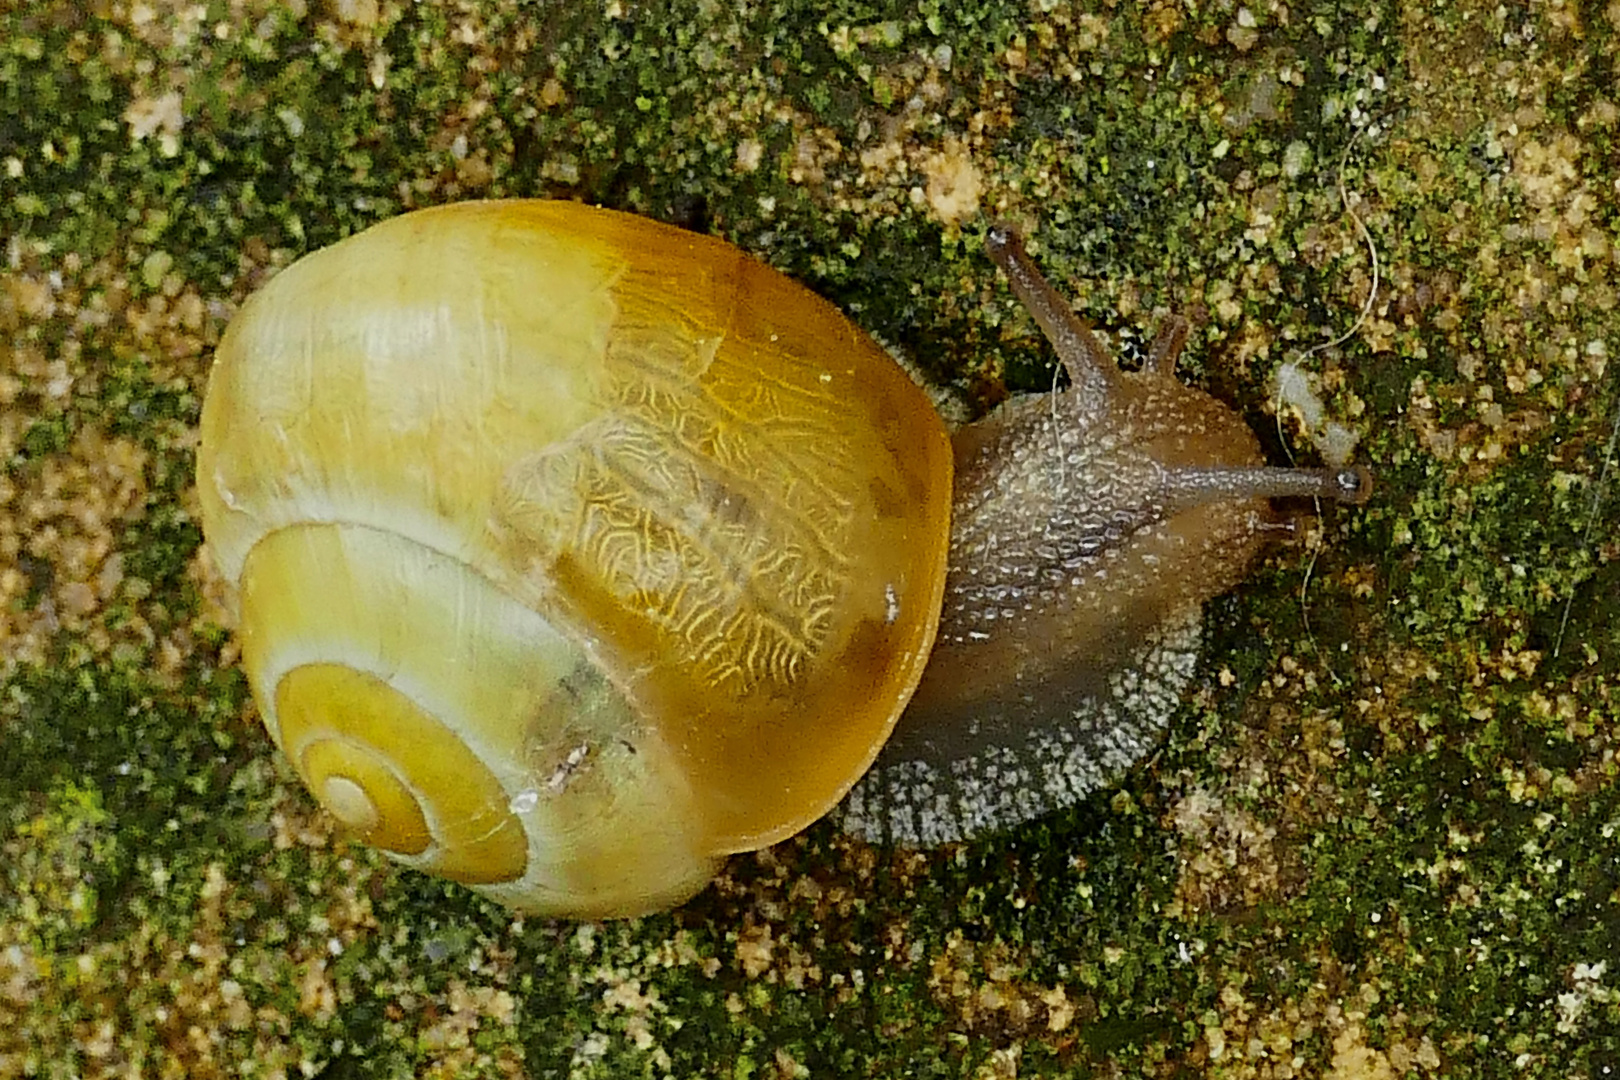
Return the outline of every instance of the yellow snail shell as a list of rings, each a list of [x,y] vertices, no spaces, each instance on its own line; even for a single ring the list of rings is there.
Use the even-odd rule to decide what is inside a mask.
[[[950,500],[950,442],[929,400],[882,351],[821,299],[725,243],[624,214],[560,202],[467,203],[404,215],[298,261],[246,303],[220,344],[202,417],[198,472],[206,535],[216,563],[239,592],[243,660],[266,726],[315,795],[343,823],[405,864],[454,879],[524,911],[589,916],[633,914],[676,904],[707,883],[722,856],[782,840],[824,814],[869,766],[919,679],[938,623]]]

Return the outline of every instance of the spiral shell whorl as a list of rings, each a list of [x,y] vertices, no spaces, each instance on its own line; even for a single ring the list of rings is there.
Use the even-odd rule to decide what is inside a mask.
[[[350,526],[312,525],[279,530],[258,543],[245,564],[241,597],[245,664],[271,732],[317,797],[361,837],[411,866],[501,894],[522,894],[529,909],[616,912],[639,909],[641,895],[617,896],[602,884],[655,856],[669,862],[682,899],[713,874],[714,858],[700,852],[689,815],[667,813],[688,798],[677,764],[651,733],[635,723],[612,688],[597,686],[589,708],[580,707],[593,671],[574,645],[536,614],[454,561],[396,535]],[[614,757],[630,757],[635,769],[605,766]],[[560,730],[552,725],[566,708],[571,720]]]

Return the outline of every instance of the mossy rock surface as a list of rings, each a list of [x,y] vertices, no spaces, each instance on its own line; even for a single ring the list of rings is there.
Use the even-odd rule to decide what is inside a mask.
[[[230,0],[87,5],[46,0],[0,10],[0,881],[0,1076],[880,1077],[1011,1076],[1610,1076],[1620,1069],[1620,511],[1617,507],[1617,23],[1613,5],[1140,3],[682,4]],[[214,579],[201,559],[191,465],[210,352],[231,315],[270,271],[381,218],[458,198],[582,198],[724,236],[807,284],[974,405],[1050,385],[1052,356],[982,252],[989,222],[1021,224],[1042,267],[1128,354],[1172,310],[1195,318],[1186,376],[1245,413],[1276,462],[1316,455],[1292,408],[1277,419],[1276,369],[1298,363],[1327,417],[1354,433],[1379,486],[1366,508],[1329,510],[1208,612],[1211,634],[1197,685],[1160,753],[1079,809],[959,848],[910,855],[853,843],[826,826],[749,857],[678,912],[604,925],[519,920],[457,888],[399,870],[335,834],[256,724]]]

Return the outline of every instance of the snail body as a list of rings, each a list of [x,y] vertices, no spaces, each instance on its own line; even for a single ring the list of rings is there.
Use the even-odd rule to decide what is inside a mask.
[[[204,407],[197,469],[205,532],[214,560],[238,598],[243,663],[266,727],[318,799],[347,827],[406,864],[465,883],[516,909],[584,917],[633,914],[674,905],[704,886],[726,854],[774,844],[823,815],[862,782],[840,813],[854,832],[924,843],[1009,823],[1065,801],[1056,787],[1034,799],[1000,785],[988,811],[971,809],[1021,738],[1050,761],[1052,720],[1061,731],[1135,665],[1189,673],[1200,603],[1236,583],[1264,541],[1270,494],[1358,495],[1346,474],[1266,469],[1242,420],[1163,369],[1124,376],[1034,270],[1013,235],[993,233],[991,250],[1059,346],[1073,385],[1059,399],[1021,399],[951,437],[926,397],[885,353],[823,300],[725,243],[638,218],[563,202],[463,203],[404,215],[300,260],[249,300],[222,340]],[[1181,686],[1149,677],[1158,717]],[[1080,744],[1106,746],[1109,729],[1081,725]]]

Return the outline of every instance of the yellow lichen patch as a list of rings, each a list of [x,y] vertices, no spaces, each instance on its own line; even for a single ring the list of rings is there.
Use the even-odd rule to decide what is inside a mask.
[[[469,985],[462,979],[452,981],[447,993],[447,1010],[419,1036],[424,1046],[435,1054],[437,1061],[430,1076],[454,1077],[468,1074],[476,1065],[481,1053],[474,1043],[476,1034],[490,1022],[499,1025],[511,1025],[516,1009],[516,1001],[510,992],[491,985]]]
[[[1177,888],[1178,898],[1189,911],[1228,911],[1235,907],[1251,907],[1277,897],[1280,891],[1275,828],[1240,807],[1224,804],[1219,794],[1197,787],[1172,807],[1170,817],[1182,840],[1181,870]]]
[[[736,958],[745,975],[751,978],[757,978],[768,971],[773,961],[774,944],[770,926],[749,924],[739,934],[736,949]]]
[[[976,944],[967,940],[959,931],[953,931],[930,961],[928,985],[936,1001],[956,1015],[958,1024],[980,1033],[1063,1035],[1076,1021],[1095,1018],[1097,1008],[1088,991],[1077,986],[1045,985],[1029,978],[1025,969],[1028,956],[1003,943]]]
[[[340,21],[362,28],[376,26],[381,14],[378,0],[333,0],[331,7],[332,11]]]
[[[0,459],[11,464],[0,480],[0,673],[19,663],[39,662],[48,639],[60,633],[75,635],[94,652],[129,662],[142,659],[164,679],[174,678],[195,646],[189,626],[154,628],[172,620],[172,598],[149,599],[156,585],[126,572],[126,531],[146,514],[154,477],[170,476],[177,463],[164,451],[186,452],[196,435],[173,417],[152,417],[143,394],[177,395],[201,379],[202,360],[218,326],[196,287],[174,269],[174,258],[161,250],[91,262],[71,252],[49,269],[34,260],[41,254],[18,242],[11,250],[18,270],[0,280]],[[122,402],[116,412],[104,415],[97,404],[109,398]],[[110,625],[106,618],[112,605],[120,609]]]
[[[929,156],[925,162],[927,181],[926,193],[929,206],[935,217],[948,226],[958,225],[978,212],[983,184],[978,171],[963,145],[953,140],[948,142],[943,150]]]
[[[134,98],[124,111],[123,118],[128,127],[130,140],[137,143],[155,136],[163,142],[166,156],[171,156],[177,146],[177,139],[184,125],[184,117],[181,94],[173,89],[158,94]]]
[[[185,0],[135,0],[126,4],[107,5],[106,11],[110,18],[147,45],[160,50],[181,49],[193,46],[206,29],[210,7]],[[237,17],[245,16],[248,5],[234,4]],[[267,8],[267,4],[254,4],[260,16]]]
[[[1332,813],[1342,797],[1327,783],[1344,739],[1338,719],[1306,706],[1303,700],[1318,684],[1314,669],[1284,656],[1275,677],[1261,688],[1261,697],[1237,744],[1223,751],[1212,781],[1182,777],[1182,793],[1166,808],[1161,821],[1177,838],[1176,915],[1195,920],[1211,915],[1231,916],[1292,898],[1308,876],[1290,836],[1299,823]],[[1291,753],[1279,760],[1275,747],[1291,746]]]
[[[1344,971],[1328,960],[1328,970],[1301,997],[1269,1001],[1242,975],[1234,973],[1220,992],[1214,1006],[1201,1014],[1202,1039],[1190,1063],[1218,1069],[1221,1076],[1251,1080],[1284,1080],[1319,1075],[1339,1080],[1377,1080],[1405,1076],[1437,1076],[1442,1063],[1439,1051],[1424,1030],[1427,1020],[1382,1000],[1374,973],[1352,986],[1342,986]],[[1325,1040],[1331,1047],[1326,1071],[1321,1071],[1321,1045]],[[1371,1036],[1367,1023],[1377,1007],[1378,1036]]]
[[[11,479],[0,479],[0,674],[21,662],[42,662],[50,637],[64,631],[85,634],[97,652],[110,650],[118,640],[144,649],[152,644],[138,626],[122,621],[116,631],[101,621],[106,603],[132,590],[143,595],[141,585],[126,578],[119,545],[121,529],[145,512],[147,453],[132,441],[89,427],[80,430],[66,450],[43,458],[37,468],[19,470]],[[15,444],[23,418],[0,412],[0,450]]]

